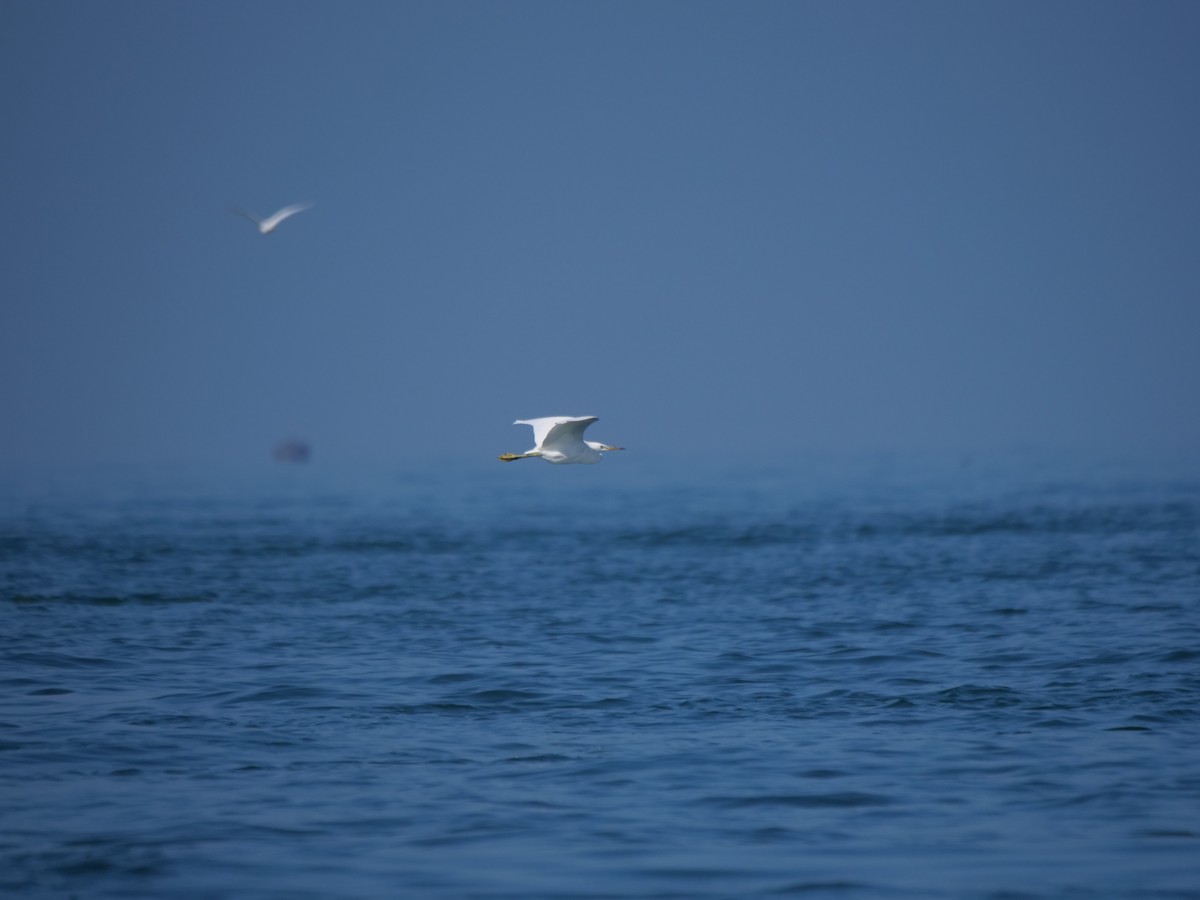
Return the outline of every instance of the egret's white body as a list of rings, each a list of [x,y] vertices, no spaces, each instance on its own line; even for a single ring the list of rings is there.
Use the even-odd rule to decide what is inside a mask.
[[[260,233],[266,235],[273,231],[286,219],[296,214],[312,207],[312,203],[304,202],[285,207],[265,218],[261,218],[254,214],[238,208],[231,209],[231,211],[255,223]]]
[[[575,417],[556,416],[516,421],[512,424],[532,426],[534,433],[535,447],[521,454],[506,453],[498,458],[504,461],[512,461],[525,458],[540,458],[552,464],[594,464],[601,461],[603,452],[620,450],[624,448],[583,440],[583,433],[590,425],[598,420],[597,416]]]

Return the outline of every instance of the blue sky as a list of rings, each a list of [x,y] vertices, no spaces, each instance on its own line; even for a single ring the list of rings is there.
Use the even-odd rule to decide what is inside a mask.
[[[0,229],[0,463],[259,459],[290,433],[312,440],[318,459],[481,462],[530,444],[512,419],[555,414],[599,414],[595,435],[661,461],[692,440],[710,457],[770,461],[805,452],[1001,452],[1016,447],[1123,454],[1200,453],[1200,115],[1200,6],[1190,2],[605,2],[7,2],[0,7]],[[263,238],[227,207],[268,211],[305,199],[317,205]]]

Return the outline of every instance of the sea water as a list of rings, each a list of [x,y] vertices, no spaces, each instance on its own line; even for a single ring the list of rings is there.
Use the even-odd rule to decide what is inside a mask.
[[[225,474],[188,469],[114,470],[3,480],[0,503],[0,895],[17,897],[150,898],[1186,898],[1200,897],[1200,478],[1152,471],[866,465],[854,470],[642,474],[632,453],[593,467],[554,467],[534,462],[455,473],[434,468],[338,472],[316,464]]]

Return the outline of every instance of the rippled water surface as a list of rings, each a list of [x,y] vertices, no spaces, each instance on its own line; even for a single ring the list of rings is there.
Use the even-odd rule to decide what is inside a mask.
[[[314,465],[220,478],[185,472],[113,472],[4,482],[0,495],[0,894],[24,897],[152,898],[615,897],[993,898],[1200,897],[1200,480],[1185,477],[981,472],[863,472],[838,478],[737,473],[693,481],[635,477],[616,458],[599,467],[497,467],[458,481],[447,474],[380,472],[338,478]]]

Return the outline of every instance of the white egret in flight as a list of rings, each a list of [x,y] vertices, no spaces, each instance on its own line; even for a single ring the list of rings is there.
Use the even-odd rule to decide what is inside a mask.
[[[497,457],[504,462],[526,458],[540,458],[553,464],[594,464],[600,462],[603,452],[625,449],[593,441],[585,441],[582,436],[586,428],[599,419],[595,416],[577,417],[556,416],[516,421],[512,424],[530,425],[534,430],[535,447],[521,454],[507,453]]]
[[[264,235],[270,234],[286,219],[298,213],[311,208],[313,204],[309,202],[304,202],[285,207],[265,218],[261,218],[254,214],[239,208],[231,208],[231,212],[248,219],[256,224],[260,233]]]

